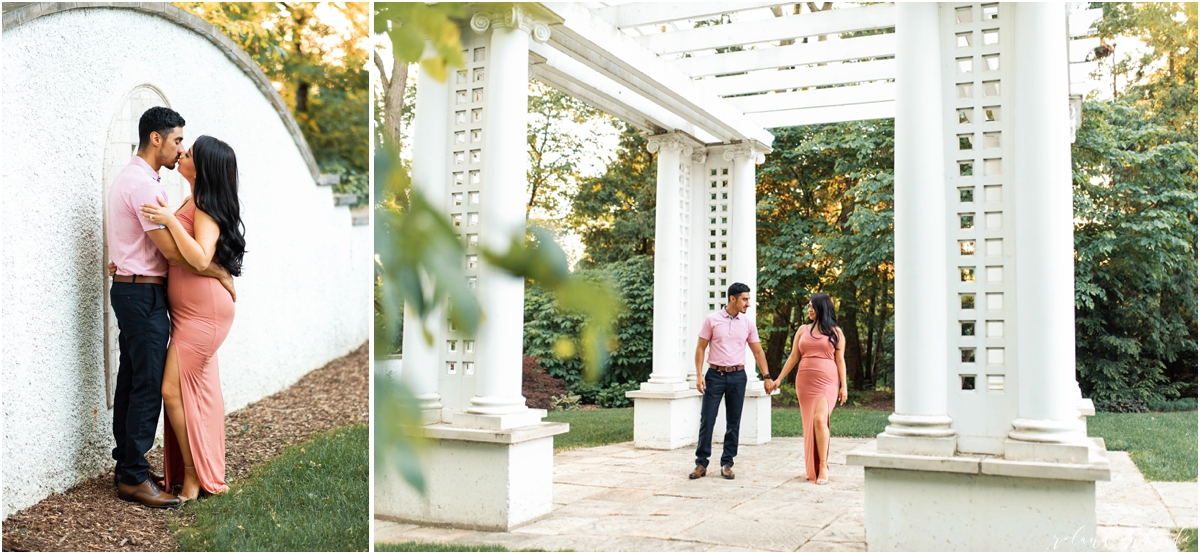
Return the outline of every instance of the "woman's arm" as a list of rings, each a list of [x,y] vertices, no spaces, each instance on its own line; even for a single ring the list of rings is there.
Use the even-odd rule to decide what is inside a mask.
[[[836,361],[838,369],[840,383],[838,396],[839,404],[844,404],[848,396],[848,386],[846,374],[846,367],[844,357],[845,337],[840,327],[836,327],[835,331],[838,337],[838,344],[836,350]]]
[[[143,214],[155,216],[154,221],[162,222],[170,233],[181,257],[198,273],[202,273],[208,269],[214,255],[216,241],[219,236],[219,226],[214,220],[200,209],[195,209],[195,219],[193,227],[195,238],[188,234],[172,211],[170,211],[160,199],[159,206],[151,206],[144,203],[142,207]]]
[[[797,332],[794,337],[793,343],[793,347],[789,355],[779,376],[774,381],[777,383],[783,383],[787,375],[800,359],[800,351],[799,346],[800,338],[807,325],[803,325]]]

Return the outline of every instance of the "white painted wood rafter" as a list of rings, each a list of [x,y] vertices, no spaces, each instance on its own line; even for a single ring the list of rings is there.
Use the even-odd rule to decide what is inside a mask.
[[[895,79],[895,59],[887,59],[857,63],[851,63],[773,71],[769,70],[749,74],[707,79],[698,81],[711,91],[722,96],[798,88],[813,87]]]
[[[876,119],[895,117],[895,100],[881,102],[798,109],[783,111],[748,114],[751,119],[767,128],[773,128]]]
[[[553,47],[672,112],[724,142],[739,140],[756,140],[768,145],[773,141],[774,136],[722,99],[692,82],[691,78],[645,49],[607,22],[577,3],[543,3],[546,8],[562,19],[562,23],[553,26],[550,42]]]
[[[596,15],[604,19],[616,28],[625,28],[704,18],[751,9],[758,9],[791,4],[796,2],[758,1],[754,2],[702,2],[680,3],[660,3],[640,2],[606,7],[595,10]]]
[[[836,87],[779,93],[732,97],[727,99],[737,108],[748,114],[845,105],[892,101],[895,97],[895,82],[877,82],[868,84],[840,87]]]
[[[803,14],[767,20],[746,21],[644,36],[634,39],[649,50],[661,55],[815,36],[888,28],[895,27],[895,7],[892,3]]]
[[[534,76],[562,92],[572,96],[602,111],[629,123],[643,130],[659,133],[678,129],[705,142],[720,142],[717,138],[679,116],[573,58],[547,45],[531,42],[531,66]]]
[[[701,77],[750,71],[873,58],[895,56],[895,37],[893,33],[847,39],[824,41],[771,48],[767,48],[677,59],[673,63],[691,77]]]

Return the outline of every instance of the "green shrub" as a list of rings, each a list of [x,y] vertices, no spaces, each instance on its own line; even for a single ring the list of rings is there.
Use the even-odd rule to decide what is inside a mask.
[[[1181,398],[1173,400],[1164,400],[1150,399],[1146,404],[1150,411],[1161,412],[1174,412],[1197,411],[1197,397],[1189,397],[1187,398]]]
[[[577,395],[567,392],[566,394],[559,396],[553,396],[551,399],[551,411],[574,410],[579,409],[581,397]]]
[[[629,381],[622,384],[615,384],[605,388],[597,395],[597,404],[604,408],[621,408],[631,406],[633,403],[632,399],[626,397],[625,393],[629,391],[638,390],[640,386],[639,381]]]
[[[652,354],[653,294],[653,259],[647,255],[590,269],[578,270],[577,274],[587,279],[608,281],[625,302],[625,310],[617,317],[614,329],[616,344],[600,382],[604,386],[631,381],[644,382],[651,372]],[[584,403],[594,403],[595,399],[587,387],[581,387],[583,363],[578,354],[581,350],[577,338],[584,319],[582,315],[560,311],[552,294],[533,283],[526,285],[524,325],[524,355],[541,358],[544,369],[552,376],[566,380],[571,392],[580,395]]]
[[[578,380],[568,386],[569,392],[579,396],[582,404],[597,404],[598,395],[604,388],[598,383],[589,383],[582,380]]]

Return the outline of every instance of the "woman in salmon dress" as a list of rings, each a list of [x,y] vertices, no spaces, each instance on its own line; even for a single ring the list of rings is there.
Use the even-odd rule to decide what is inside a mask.
[[[164,465],[167,491],[180,484],[179,498],[186,501],[195,498],[202,490],[213,494],[225,492],[225,411],[218,370],[217,350],[228,335],[234,316],[234,301],[217,279],[197,275],[170,263],[168,271],[167,292],[172,331],[163,378],[162,393],[165,409]],[[182,257],[197,270],[204,270],[211,263],[218,263],[234,276],[239,275],[245,247],[244,230],[240,216],[236,157],[227,143],[202,135],[179,161],[179,173],[191,184],[192,194],[175,213],[163,206],[142,205],[143,217],[167,227]]]
[[[830,435],[829,422],[835,403],[844,404],[848,395],[844,357],[844,336],[835,319],[833,304],[826,293],[818,293],[810,297],[807,313],[810,323],[800,327],[794,338],[792,350],[778,378],[767,384],[770,388],[782,383],[792,368],[797,366],[796,387],[802,417],[807,479],[821,485],[828,484],[828,466]]]

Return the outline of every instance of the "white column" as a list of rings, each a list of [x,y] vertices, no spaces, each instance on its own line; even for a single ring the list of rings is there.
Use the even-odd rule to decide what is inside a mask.
[[[1085,439],[1076,406],[1074,375],[1075,357],[1073,234],[1068,66],[1067,43],[1064,34],[1066,11],[1063,3],[1033,3],[1015,5],[1015,52],[1014,125],[1017,309],[1018,377],[1018,418],[1013,421],[1012,439],[1048,443],[1079,443]]]
[[[760,144],[752,142],[727,147],[722,157],[733,162],[731,185],[732,202],[729,249],[729,283],[741,282],[750,288],[751,303],[745,314],[752,322],[756,322],[757,292],[756,188],[755,165],[763,163],[767,148]],[[747,391],[763,389],[763,381],[759,378],[754,358],[747,346],[745,357],[745,363],[748,381]]]
[[[414,136],[422,138],[413,144],[413,185],[436,207],[444,201],[448,179],[448,135],[449,85],[445,80],[439,81],[431,76],[422,68],[418,73],[416,111],[414,122]],[[427,421],[440,419],[441,397],[438,390],[439,360],[437,345],[441,343],[439,333],[442,310],[436,310],[427,317],[435,339],[432,345],[425,342],[422,323],[412,305],[406,305],[404,313],[403,353],[404,362],[403,379],[409,384]]]
[[[708,306],[711,301],[707,296],[708,243],[716,237],[709,237],[707,221],[710,215],[705,208],[710,194],[709,177],[706,167],[708,152],[706,148],[700,147],[694,149],[690,160],[692,165],[691,235],[689,297],[688,329],[683,342],[690,343],[693,349],[704,319],[710,312]],[[683,368],[689,389],[695,389],[696,377],[693,360],[694,350],[684,352]]]
[[[668,392],[684,390],[688,386],[685,375],[691,366],[686,367],[681,363],[680,340],[681,328],[678,308],[682,299],[680,284],[684,277],[681,273],[681,239],[685,238],[681,230],[679,189],[681,180],[680,167],[681,160],[686,159],[690,163],[694,145],[676,133],[648,136],[647,151],[657,154],[654,298],[652,373],[648,382],[642,384],[641,391]]]
[[[915,453],[952,455],[955,447],[946,398],[948,331],[945,322],[948,315],[947,217],[944,188],[949,186],[944,168],[943,123],[946,117],[943,106],[938,8],[935,3],[901,3],[897,5],[895,163],[895,412],[889,418],[890,424],[878,439],[879,449]]]
[[[488,50],[487,82],[482,135],[484,158],[481,195],[480,243],[493,251],[507,251],[514,237],[523,240],[525,231],[526,143],[528,79],[528,42],[531,34],[548,39],[549,31],[544,24],[533,22],[522,9],[515,7],[500,13],[476,14],[471,21],[472,29],[481,33],[492,27]],[[478,282],[478,295],[483,313],[477,336],[479,355],[476,373],[476,395],[466,413],[481,416],[517,416],[493,418],[455,417],[455,425],[508,428],[540,421],[540,412],[529,412],[522,394],[522,369],[524,280],[483,263]],[[539,415],[532,419],[524,415]]]

